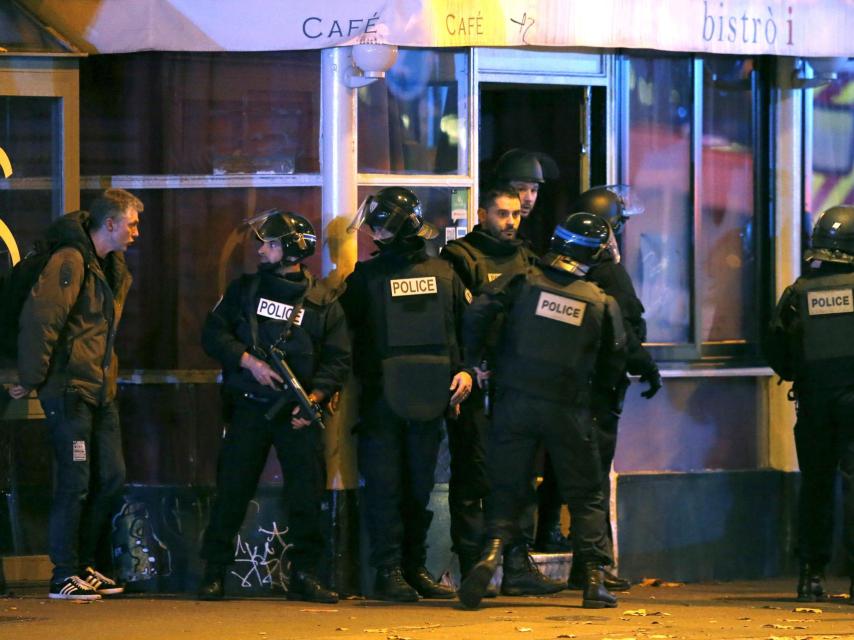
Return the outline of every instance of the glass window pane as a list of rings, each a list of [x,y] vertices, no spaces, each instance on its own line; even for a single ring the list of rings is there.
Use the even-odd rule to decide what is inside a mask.
[[[624,261],[646,310],[645,316],[648,327],[648,340],[653,343],[686,343],[691,341],[693,233],[691,183],[692,60],[687,57],[631,57],[630,62],[629,139],[629,182],[645,206],[645,213],[633,219],[625,227],[623,242]]]
[[[849,62],[849,69],[839,72],[837,79],[814,90],[813,155],[813,163],[804,223],[804,246],[808,245],[810,233],[816,216],[828,208],[842,204],[854,204],[854,63]]]
[[[93,56],[80,61],[81,97],[81,169],[82,175],[256,173],[315,173],[319,171],[319,146],[320,58],[319,51],[291,51],[271,53],[146,53]]]
[[[144,202],[145,209],[140,218],[140,238],[127,251],[127,262],[135,280],[128,298],[117,339],[117,351],[122,368],[179,369],[215,369],[219,365],[204,354],[200,345],[201,328],[206,314],[214,305],[230,281],[239,274],[255,272],[257,265],[258,240],[235,231],[241,222],[252,214],[273,207],[297,212],[309,219],[319,234],[321,227],[320,189],[315,188],[289,188],[285,189],[225,189],[141,190],[133,192]],[[320,247],[306,263],[313,274],[321,275]],[[98,192],[87,191],[82,194],[82,203],[87,206]]]
[[[752,87],[753,59],[718,56],[704,60],[703,95],[702,165],[700,191],[701,219],[699,243],[701,271],[698,280],[698,293],[701,297],[703,323],[701,337],[704,342],[753,341],[757,335],[759,316],[757,306],[754,193],[753,94]]]
[[[425,220],[434,226],[438,231],[438,236],[428,242],[428,251],[436,256],[446,241],[457,237],[461,237],[467,233],[467,220],[462,216],[466,215],[468,199],[468,188],[422,187],[415,187],[400,185],[410,189],[420,200]],[[374,242],[366,231],[359,231],[357,260],[361,261],[368,260],[377,249]],[[360,187],[358,192],[359,202],[379,191],[382,187]]]
[[[60,186],[54,162],[55,137],[60,131],[54,128],[54,112],[58,107],[58,100],[53,98],[1,97],[0,102],[0,144],[12,171],[7,179],[0,170],[0,217],[11,237],[7,237],[5,228],[0,243],[0,269],[4,270],[10,266],[13,249],[9,244],[14,244],[19,254],[23,255],[41,235],[53,216],[60,212],[54,211],[55,195]]]
[[[358,90],[358,108],[359,172],[367,173],[466,174],[468,170],[465,153],[467,136],[468,54],[449,50],[400,49],[396,63],[387,73],[385,79]]]

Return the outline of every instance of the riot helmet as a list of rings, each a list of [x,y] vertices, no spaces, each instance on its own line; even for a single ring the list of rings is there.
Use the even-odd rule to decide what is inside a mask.
[[[385,187],[374,195],[369,196],[364,200],[348,228],[349,233],[360,229],[365,230],[379,243],[389,244],[401,239],[417,235],[429,239],[436,237],[437,230],[424,220],[421,203],[412,191],[402,187]]]
[[[838,205],[830,208],[820,214],[815,223],[812,231],[810,247],[804,256],[808,260],[818,260],[850,264],[854,264],[854,205]]]
[[[286,212],[276,209],[271,209],[260,213],[246,221],[258,239],[262,242],[279,241],[283,254],[281,262],[285,264],[293,264],[301,261],[314,253],[317,241],[314,228],[306,218],[294,212]]]
[[[644,208],[628,185],[609,185],[593,187],[580,195],[573,208],[577,211],[589,212],[606,220],[611,226],[615,234],[621,233],[624,224],[630,217],[644,213]]]
[[[548,263],[553,266],[585,275],[589,268],[603,262],[616,259],[613,253],[615,244],[612,229],[606,220],[593,214],[585,212],[578,212],[569,215],[557,225],[551,239]]]
[[[501,155],[497,162],[494,173],[497,180],[510,182],[515,181],[530,182],[542,184],[547,180],[555,179],[560,175],[556,164],[552,158],[543,153],[527,151],[519,148],[514,148]]]

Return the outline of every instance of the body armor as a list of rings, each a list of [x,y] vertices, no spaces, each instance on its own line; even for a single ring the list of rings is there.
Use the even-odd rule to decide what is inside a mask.
[[[509,386],[533,395],[561,401],[587,391],[597,360],[606,305],[609,299],[597,286],[582,280],[574,280],[564,285],[549,279],[539,268],[528,271],[516,301],[511,310],[500,342],[497,371],[497,378],[499,386]]]
[[[799,317],[802,329],[801,342],[794,351],[801,363],[795,374],[799,383],[816,384],[823,386],[843,386],[854,382],[854,287],[854,272],[809,278],[800,278],[793,286],[798,302]]]
[[[396,414],[406,419],[426,421],[440,416],[447,406],[450,395],[448,388],[451,378],[451,360],[448,347],[453,326],[448,326],[453,306],[453,271],[445,261],[432,258],[421,262],[411,263],[394,273],[371,279],[369,293],[373,325],[377,331],[377,345],[381,351],[383,392],[387,401]]]

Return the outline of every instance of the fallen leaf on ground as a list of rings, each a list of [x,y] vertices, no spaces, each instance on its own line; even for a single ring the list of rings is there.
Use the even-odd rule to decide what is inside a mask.
[[[799,623],[812,623],[819,622],[819,620],[815,619],[784,619],[784,622]]]
[[[805,607],[796,607],[792,612],[803,613],[813,613],[820,614],[823,612],[822,609]]]
[[[773,624],[767,624],[763,625],[763,628],[783,629],[787,630],[802,629],[806,629],[806,627],[800,626],[785,625],[781,624],[771,623]]]
[[[657,578],[643,578],[639,584],[639,586],[644,587],[679,587],[684,586],[684,583],[672,581],[667,581]]]
[[[363,629],[363,632],[368,633],[387,633],[389,629],[385,628],[369,628],[367,629]]]
[[[577,637],[573,634],[561,634],[555,637],[559,639],[562,638],[575,638]]]
[[[408,630],[431,629],[441,627],[441,624],[437,623],[426,623],[422,625],[408,625],[396,626],[392,629],[401,630]]]
[[[301,612],[316,613],[327,613],[338,612],[338,609],[333,609],[311,608],[304,608],[299,610]]]
[[[348,631],[349,629],[345,627],[338,627],[334,630],[339,631]]]
[[[533,629],[529,627],[516,627],[516,631],[521,632],[532,632]]]

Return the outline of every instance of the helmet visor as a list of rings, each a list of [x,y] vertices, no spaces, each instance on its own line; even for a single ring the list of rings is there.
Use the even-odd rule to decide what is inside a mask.
[[[406,220],[411,216],[414,226],[418,226],[417,235],[429,239],[437,237],[438,231],[431,225],[423,221],[418,214],[412,213],[409,217],[402,211],[391,212],[383,211],[381,215],[374,215],[376,210],[382,203],[372,194],[363,201],[347,229],[351,233],[361,230],[365,232],[377,241],[387,241],[393,239],[398,233]]]
[[[272,209],[259,213],[244,222],[261,242],[279,241],[281,243],[292,242],[302,251],[306,250],[308,246],[307,241],[316,241],[316,235],[309,233],[301,233],[295,229],[289,216],[285,215],[278,209]]]

